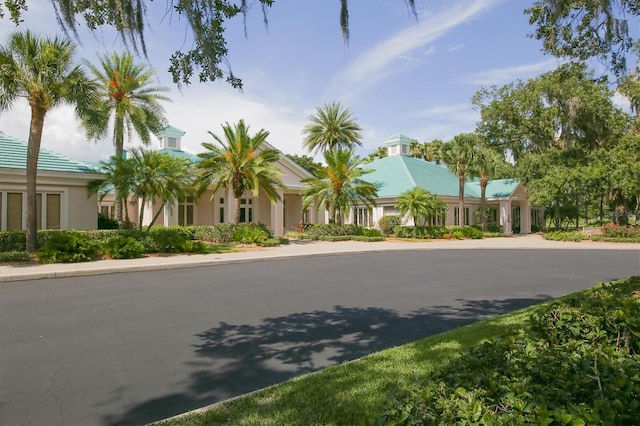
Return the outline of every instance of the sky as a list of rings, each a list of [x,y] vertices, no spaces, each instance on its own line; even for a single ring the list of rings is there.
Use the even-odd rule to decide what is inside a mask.
[[[481,86],[502,85],[518,79],[526,80],[558,67],[558,60],[541,52],[541,42],[529,37],[532,28],[524,11],[534,0],[416,0],[418,20],[411,14],[403,0],[350,0],[350,40],[347,46],[342,39],[339,23],[339,2],[318,0],[277,0],[268,12],[268,28],[264,27],[262,12],[257,6],[248,11],[246,35],[241,17],[229,22],[226,35],[230,52],[228,60],[234,74],[244,80],[242,93],[223,82],[193,83],[178,90],[167,71],[170,55],[176,50],[190,46],[188,31],[177,15],[168,16],[165,11],[168,0],[147,2],[149,26],[146,31],[148,58],[137,58],[157,71],[156,85],[168,87],[172,102],[164,104],[170,124],[187,132],[182,139],[182,150],[193,153],[202,152],[201,142],[214,142],[209,131],[222,136],[222,125],[244,119],[253,134],[262,128],[270,132],[268,141],[284,153],[304,155],[302,129],[319,106],[335,101],[349,108],[356,122],[363,128],[360,155],[365,156],[374,151],[391,135],[401,133],[422,142],[438,139],[447,140],[460,133],[473,132],[480,115],[471,105],[471,97]],[[71,108],[60,107],[49,112],[45,120],[42,147],[84,161],[106,160],[113,152],[112,138],[89,142]],[[80,27],[77,59],[98,63],[97,55],[126,49],[110,28],[92,33]],[[20,28],[30,29],[41,35],[61,34],[49,1],[30,0]],[[8,111],[0,112],[0,131],[26,141],[28,136],[30,112],[26,101],[19,101]],[[0,43],[5,43],[15,25],[6,18],[0,21]],[[139,142],[133,138],[124,147],[138,146]]]

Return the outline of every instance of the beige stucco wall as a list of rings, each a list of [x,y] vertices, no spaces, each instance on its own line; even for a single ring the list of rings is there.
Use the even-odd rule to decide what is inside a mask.
[[[82,230],[97,229],[97,212],[96,208],[97,204],[97,196],[93,195],[89,197],[87,195],[87,191],[85,187],[69,187],[68,193],[68,225],[69,229],[78,229]],[[62,214],[64,214],[64,206],[61,206]]]
[[[296,194],[284,194],[285,204],[285,211],[284,232],[292,230],[297,226],[302,219],[302,199],[300,195]]]

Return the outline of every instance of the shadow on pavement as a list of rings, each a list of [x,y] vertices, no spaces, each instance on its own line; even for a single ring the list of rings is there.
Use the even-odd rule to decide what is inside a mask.
[[[259,325],[221,323],[197,335],[201,342],[193,347],[201,362],[191,366],[196,370],[187,380],[184,387],[188,392],[171,394],[144,402],[124,413],[103,418],[105,425],[132,425],[152,422],[283,381],[299,375],[358,358],[380,350],[420,339],[480,320],[506,313],[547,300],[550,296],[540,295],[533,298],[518,298],[502,300],[457,300],[453,306],[439,306],[402,315],[393,310],[370,307],[353,307],[335,306],[333,310],[305,312],[265,319]]]

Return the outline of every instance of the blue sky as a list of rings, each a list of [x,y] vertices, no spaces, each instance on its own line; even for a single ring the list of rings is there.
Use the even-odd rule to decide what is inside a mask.
[[[148,2],[150,27],[146,34],[150,64],[158,73],[158,85],[169,86],[172,102],[165,105],[170,123],[187,132],[183,140],[183,149],[195,153],[202,151],[200,143],[213,141],[206,131],[221,134],[221,124],[244,118],[254,132],[263,128],[270,132],[269,142],[287,154],[304,154],[301,130],[317,107],[334,100],[349,108],[363,129],[363,146],[358,152],[364,156],[379,147],[388,136],[399,132],[423,142],[438,138],[448,140],[459,133],[473,131],[480,115],[471,107],[470,98],[481,85],[501,85],[517,79],[527,79],[555,68],[559,61],[540,52],[541,43],[526,36],[532,30],[523,11],[533,1],[493,0],[416,0],[419,18],[417,23],[402,0],[351,0],[350,5],[351,38],[348,47],[343,44],[339,26],[339,2],[318,0],[277,0],[268,13],[269,29],[265,30],[260,9],[255,6],[248,15],[246,39],[241,18],[228,25],[229,61],[234,73],[244,80],[244,92],[238,92],[222,82],[194,83],[178,91],[166,70],[172,51],[190,45],[188,32],[176,16],[164,16],[165,1]],[[81,160],[105,160],[112,152],[112,140],[88,142],[69,107],[50,111],[46,119],[42,146]],[[96,54],[124,49],[110,29],[93,34],[81,30],[78,58],[96,62]],[[47,35],[60,33],[48,1],[31,1],[22,26]],[[0,115],[0,130],[25,141],[28,136],[29,109],[22,101]],[[6,18],[0,22],[0,39],[4,43],[14,27]]]

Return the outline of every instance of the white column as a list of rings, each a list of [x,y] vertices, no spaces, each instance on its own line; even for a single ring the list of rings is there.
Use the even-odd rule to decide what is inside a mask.
[[[284,205],[281,200],[271,204],[271,229],[275,236],[284,236],[284,226],[283,222],[284,216],[283,212]],[[282,190],[277,191],[281,199],[284,197]]]
[[[521,202],[520,207],[520,213],[521,217],[520,219],[521,223],[520,230],[520,234],[531,234],[531,210],[530,205],[527,198]]]
[[[176,201],[173,205],[165,204],[163,211],[163,226],[169,226],[178,225],[178,202]],[[152,219],[155,213],[153,207],[151,207],[151,211],[149,221]],[[145,217],[147,213],[146,211],[148,207],[145,210]],[[147,221],[146,217],[144,221]]]
[[[500,201],[500,224],[503,228],[503,232],[507,234],[512,234],[512,221],[511,214],[512,212],[511,201],[507,200],[508,201]]]
[[[225,192],[225,223],[233,223],[235,215],[234,204],[235,203],[234,196],[232,189],[227,189]]]

